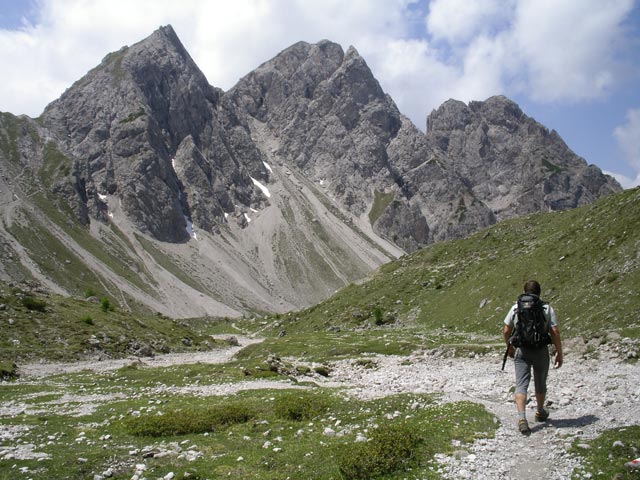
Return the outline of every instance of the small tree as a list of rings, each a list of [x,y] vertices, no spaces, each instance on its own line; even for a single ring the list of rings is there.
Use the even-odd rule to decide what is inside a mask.
[[[106,313],[106,312],[115,310],[114,309],[114,308],[107,297],[103,297],[100,302],[101,310]]]
[[[384,324],[384,320],[382,311],[379,306],[374,309],[374,314],[375,324],[379,326]]]

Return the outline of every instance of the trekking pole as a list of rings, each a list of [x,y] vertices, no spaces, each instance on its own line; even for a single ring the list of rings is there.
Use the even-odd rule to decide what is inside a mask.
[[[504,354],[503,359],[502,366],[501,370],[504,371],[508,356],[510,345],[507,345],[507,348]]]

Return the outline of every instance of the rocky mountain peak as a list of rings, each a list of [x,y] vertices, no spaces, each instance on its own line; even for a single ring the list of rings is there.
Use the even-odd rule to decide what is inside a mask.
[[[586,161],[570,150],[559,136],[523,113],[516,103],[503,96],[496,96],[483,101],[475,101],[468,104],[450,99],[428,117],[427,139],[440,148],[451,167],[471,186],[475,197],[481,199],[493,212],[498,220],[536,211],[565,209],[588,203],[604,194],[621,189],[616,181],[587,165]]]
[[[235,128],[231,119],[227,129],[222,123],[226,117],[218,108],[221,92],[210,86],[204,75],[190,57],[171,27],[167,26],[159,29],[146,39],[107,56],[101,64],[76,83],[59,99],[47,107],[42,117],[43,123],[61,138],[65,151],[74,161],[74,169],[70,176],[72,182],[62,178],[57,189],[68,197],[84,223],[89,223],[89,216],[104,220],[105,206],[100,198],[106,194],[115,195],[122,204],[122,208],[140,229],[163,241],[181,242],[190,238],[187,226],[192,216],[197,216],[208,230],[214,230],[226,211],[234,211],[234,196],[230,197],[227,188],[233,183],[237,203],[248,205],[252,200],[250,175],[241,172],[245,166],[238,164],[235,153],[230,152],[229,132]],[[208,183],[206,199],[190,206],[187,188],[190,178],[180,178],[173,167],[178,153],[182,162],[195,162],[199,169],[182,168],[182,172],[202,171]],[[246,146],[245,163],[256,165],[260,157],[254,146]],[[237,146],[249,142],[248,136],[240,128],[233,143]],[[193,152],[187,161],[185,152]],[[210,197],[214,187],[218,194]]]
[[[295,43],[248,74],[227,92],[211,87],[170,26],[165,26],[142,41],[111,54],[46,108],[39,122],[0,115],[0,167],[15,170],[22,160],[47,181],[19,192],[46,190],[47,200],[64,212],[71,211],[101,247],[110,250],[100,233],[105,225],[116,225],[128,238],[119,248],[129,251],[130,264],[142,263],[150,271],[160,271],[164,282],[193,299],[206,292],[209,303],[220,297],[235,308],[284,309],[316,301],[393,257],[433,242],[462,237],[502,219],[537,211],[573,208],[620,188],[619,184],[567,148],[560,136],[524,114],[517,104],[502,95],[466,104],[451,98],[428,116],[426,134],[417,129],[383,90],[358,50],[328,41]],[[138,234],[181,259],[177,262],[203,281],[181,280],[189,276],[171,273],[166,261],[151,261],[137,252],[148,247],[138,239]],[[192,312],[191,301],[181,304]]]

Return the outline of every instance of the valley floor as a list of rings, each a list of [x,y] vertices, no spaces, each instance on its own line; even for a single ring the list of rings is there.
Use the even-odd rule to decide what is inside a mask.
[[[517,430],[515,409],[511,392],[514,382],[513,363],[510,359],[504,372],[500,370],[501,360],[499,353],[453,358],[444,354],[442,349],[430,351],[417,352],[408,357],[392,356],[371,356],[368,368],[351,360],[332,362],[330,378],[318,377],[313,380],[325,387],[338,387],[361,399],[378,398],[398,393],[440,393],[442,402],[466,400],[483,404],[501,422],[494,438],[477,440],[472,446],[462,446],[451,455],[437,455],[439,470],[445,479],[569,479],[575,468],[580,476],[580,458],[568,452],[572,444],[590,440],[606,429],[640,424],[640,369],[637,365],[622,361],[614,351],[606,349],[589,359],[578,353],[568,352],[563,368],[550,371],[548,396],[550,419],[537,425],[533,418],[535,400],[527,411],[533,434],[525,438]],[[60,373],[88,370],[103,371],[122,367],[126,360],[99,362],[84,362],[73,364],[35,364],[22,367],[22,383]],[[259,340],[239,337],[240,346],[207,353],[159,356],[142,362],[149,366],[164,366],[198,362],[207,363],[222,363],[230,360],[239,349]],[[246,388],[291,388],[295,385],[287,381],[258,380],[249,382],[212,385],[195,384],[174,388],[176,393],[206,396],[230,394]],[[107,399],[98,397],[65,397],[58,408],[67,410],[66,404],[80,405],[85,411]],[[0,417],[29,411],[29,405],[11,402],[0,405]],[[6,441],[12,432],[2,431],[2,436]],[[28,451],[14,451],[15,455],[29,455]]]
[[[467,451],[462,449],[452,456],[438,455],[443,477],[453,479],[531,479],[569,479],[574,468],[579,467],[579,459],[566,453],[575,440],[595,438],[602,431],[617,427],[640,424],[640,367],[622,362],[616,358],[584,359],[568,354],[562,368],[552,370],[549,375],[547,402],[552,402],[549,407],[550,417],[546,422],[536,424],[534,417],[535,399],[529,405],[527,416],[533,431],[529,438],[516,431],[517,415],[511,392],[515,379],[512,360],[501,372],[501,357],[490,355],[471,358],[438,358],[428,354],[412,357],[409,365],[403,357],[376,357],[379,367],[375,370],[362,370],[355,372],[349,362],[338,364],[329,383],[333,386],[348,386],[352,394],[362,398],[370,398],[402,392],[442,392],[443,401],[467,400],[481,403],[500,420],[500,425],[494,438],[477,440]]]

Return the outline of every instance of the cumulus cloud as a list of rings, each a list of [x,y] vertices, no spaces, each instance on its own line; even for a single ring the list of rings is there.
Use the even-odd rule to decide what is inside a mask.
[[[198,0],[38,0],[39,14],[19,30],[0,30],[0,64],[4,73],[0,88],[0,110],[34,116],[110,52],[143,39],[161,25],[172,24],[188,51],[213,85],[227,90],[242,76],[297,41],[316,42],[324,38],[338,42],[345,48],[354,44],[398,107],[422,129],[427,114],[447,99],[482,100],[494,94],[518,95],[540,101],[581,101],[605,95],[618,79],[613,48],[625,35],[620,25],[633,6],[633,0],[611,0],[604,9],[599,0],[432,0],[426,9],[424,0],[322,0],[242,0],[213,2]],[[416,12],[425,12],[421,21],[416,22]],[[416,34],[416,23],[422,25],[422,33]]]
[[[489,35],[497,29],[501,28],[509,19],[514,6],[514,0],[477,0],[473,1],[463,0],[431,0],[429,7],[429,12],[425,20],[427,29],[436,40],[444,40],[455,45],[467,43],[479,35]]]
[[[640,109],[632,109],[627,112],[625,123],[615,128],[613,134],[626,161],[632,168],[636,174],[635,179],[619,174],[613,174],[626,189],[640,185]]]
[[[3,68],[3,80],[0,84],[0,110],[28,114],[34,116],[110,52],[143,39],[161,25],[171,24],[189,52],[212,84],[227,90],[242,76],[295,42],[302,40],[314,43],[325,38],[341,43],[345,48],[350,45],[368,45],[372,48],[381,48],[388,38],[402,38],[406,36],[407,22],[406,0],[356,0],[345,3],[339,0],[312,2],[301,0],[236,0],[232,2],[207,2],[199,0],[135,0],[40,0],[38,15],[19,30],[0,30],[0,65],[11,67]]]
[[[461,0],[433,0],[426,21],[427,28],[433,39],[446,42],[451,50],[447,61],[459,67],[458,83],[480,91],[500,87],[508,94],[523,94],[536,101],[547,102],[561,101],[567,103],[598,98],[609,93],[616,80],[619,68],[614,57],[617,45],[624,36],[623,22],[634,7],[633,0],[611,0],[604,9],[600,0],[504,0],[480,0],[472,2]]]
[[[597,98],[609,92],[615,80],[617,66],[614,58],[615,44],[621,40],[623,33],[622,23],[633,7],[633,0],[611,0],[604,9],[601,0],[564,0],[560,2],[553,0],[520,0],[515,9],[512,30],[509,34],[512,51],[508,53],[514,57],[517,73],[534,99],[544,101],[574,101]]]

